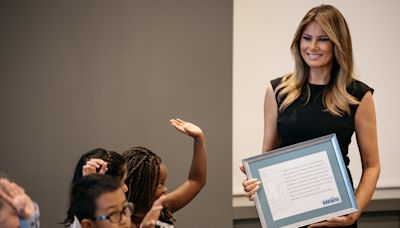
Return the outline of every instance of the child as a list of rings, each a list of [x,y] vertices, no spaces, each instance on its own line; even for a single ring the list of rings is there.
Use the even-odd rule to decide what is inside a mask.
[[[100,228],[104,227],[113,228],[131,228],[131,221],[130,217],[134,211],[134,204],[128,202],[122,189],[119,182],[114,178],[107,175],[97,174],[92,174],[87,176],[86,176],[73,185],[70,195],[70,200],[68,212],[68,215],[76,218],[74,222],[65,225],[70,225],[71,228],[90,228]],[[152,209],[145,219],[146,221],[144,228],[154,227],[157,218],[162,207],[163,196],[155,202]]]
[[[73,184],[77,182],[84,176],[95,173],[106,174],[119,180],[124,192],[127,192],[127,186],[125,185],[125,181],[127,174],[127,168],[126,163],[123,157],[119,153],[112,151],[108,151],[104,149],[100,148],[96,148],[82,155],[76,166],[73,178],[72,183]]]
[[[128,176],[126,182],[128,188],[127,197],[129,201],[134,203],[136,207],[134,214],[132,216],[132,221],[137,225],[141,223],[144,216],[150,208],[155,199],[161,195],[166,194],[164,208],[160,216],[159,221],[173,225],[174,221],[172,214],[187,205],[200,191],[206,183],[206,149],[204,136],[201,129],[193,124],[184,121],[179,119],[172,119],[170,122],[175,129],[189,136],[193,137],[194,141],[194,148],[193,157],[188,179],[180,186],[172,192],[167,193],[166,183],[167,175],[167,170],[165,165],[158,156],[149,150],[143,147],[133,147],[122,153],[128,165]]]
[[[77,183],[85,176],[96,173],[105,174],[119,181],[120,185],[125,193],[128,191],[126,184],[125,186],[125,181],[127,173],[127,168],[126,163],[124,159],[121,155],[116,152],[112,151],[108,151],[104,149],[100,148],[96,148],[82,155],[77,164],[75,169],[71,186]],[[63,224],[68,225],[74,223],[74,214],[67,213],[67,218],[65,218]]]

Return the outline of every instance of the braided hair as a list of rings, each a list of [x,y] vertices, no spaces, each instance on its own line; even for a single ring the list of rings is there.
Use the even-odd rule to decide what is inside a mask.
[[[148,149],[143,147],[132,147],[122,154],[127,163],[128,173],[126,181],[127,187],[128,185],[127,200],[135,204],[135,212],[146,214],[151,208],[152,204],[155,200],[155,194],[158,186],[158,182],[160,174],[160,166],[162,162],[160,157]],[[168,205],[164,204],[164,208],[161,212],[159,219],[172,224],[175,221],[169,209]],[[136,217],[133,214],[132,219],[137,224],[141,223],[141,218]]]
[[[122,154],[127,164],[128,173],[126,181],[126,185],[128,186],[127,198],[129,202],[135,203],[135,210],[138,212],[143,212],[145,213],[150,210],[152,203],[155,199],[153,198],[157,188],[160,170],[161,158],[152,152],[148,149],[143,147],[132,147],[126,151]]]

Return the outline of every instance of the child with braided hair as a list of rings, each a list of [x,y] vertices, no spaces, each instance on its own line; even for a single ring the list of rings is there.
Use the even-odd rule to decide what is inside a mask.
[[[96,148],[82,155],[76,166],[71,186],[71,203],[67,213],[67,217],[62,224],[63,224],[72,228],[82,227],[81,222],[82,218],[79,220],[76,213],[81,213],[76,209],[83,206],[72,205],[72,199],[78,197],[73,194],[73,188],[85,178],[88,176],[101,174],[108,176],[116,181],[124,194],[129,190],[125,183],[125,180],[127,176],[127,165],[123,156],[115,151],[110,151],[100,148]],[[145,216],[145,217],[139,227],[134,224],[128,226],[134,228],[138,227],[141,228],[154,228],[156,220],[158,219],[160,212],[163,207],[162,204],[166,197],[162,195],[156,199]],[[84,191],[84,197],[79,200],[85,202],[89,200],[91,186],[86,190],[89,192]],[[120,215],[120,220],[117,224],[123,223]],[[110,224],[106,225],[107,227],[111,227]],[[96,176],[91,179],[96,179]],[[97,177],[98,180],[101,177]],[[110,189],[114,191],[115,189]]]
[[[173,119],[169,121],[175,129],[193,138],[194,140],[194,149],[191,167],[189,173],[188,179],[176,189],[174,191],[167,193],[166,183],[167,175],[167,168],[158,155],[143,147],[133,147],[122,153],[127,162],[128,172],[126,183],[128,187],[127,197],[129,202],[135,203],[135,211],[132,216],[132,220],[137,226],[141,223],[144,216],[151,207],[152,203],[160,196],[164,194],[166,195],[164,203],[164,207],[159,218],[159,222],[170,224],[174,224],[175,220],[172,216],[172,214],[187,205],[200,191],[204,186],[206,182],[206,152],[205,139],[202,130],[194,124],[178,119]]]

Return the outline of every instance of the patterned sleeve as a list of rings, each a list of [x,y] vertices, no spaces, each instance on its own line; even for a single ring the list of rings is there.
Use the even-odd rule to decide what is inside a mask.
[[[35,213],[32,217],[25,219],[20,218],[20,228],[40,228],[40,220],[39,222],[40,213],[38,205],[34,202],[35,209]]]

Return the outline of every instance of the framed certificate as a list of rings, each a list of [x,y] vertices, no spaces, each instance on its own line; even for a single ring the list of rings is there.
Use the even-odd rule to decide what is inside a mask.
[[[254,200],[261,224],[263,228],[280,227],[298,227],[326,220],[328,217],[345,215],[354,212],[358,210],[353,190],[342,156],[335,133],[318,138],[278,149],[273,151],[242,160],[248,179],[256,178],[261,181],[260,187],[256,193]]]

